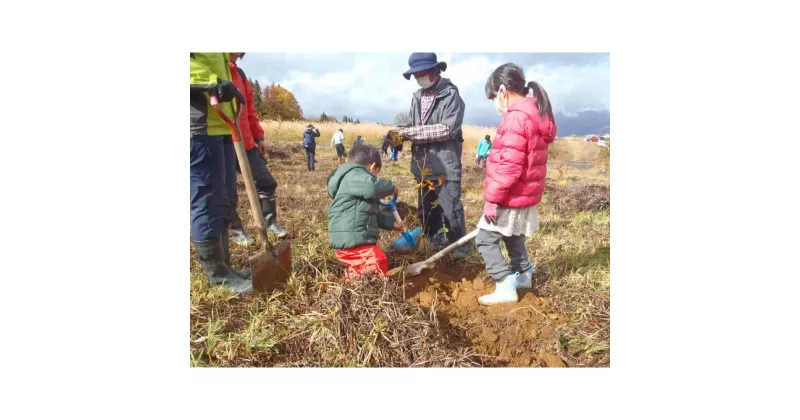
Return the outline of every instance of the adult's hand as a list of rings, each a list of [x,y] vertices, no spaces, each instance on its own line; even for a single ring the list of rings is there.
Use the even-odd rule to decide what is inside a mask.
[[[492,224],[496,224],[497,220],[497,211],[498,205],[494,203],[485,202],[483,214],[487,221]]]
[[[403,222],[397,223],[399,222],[395,222],[393,226],[395,231],[401,232],[405,231],[406,227],[404,223]]]
[[[264,140],[263,138],[257,138],[255,141],[258,148],[260,154],[265,157],[267,156],[267,151]]]
[[[218,84],[214,86],[214,90],[213,94],[217,96],[220,102],[228,102],[236,98],[240,105],[244,106],[246,103],[244,96],[235,86],[232,82],[224,79],[219,79]]]

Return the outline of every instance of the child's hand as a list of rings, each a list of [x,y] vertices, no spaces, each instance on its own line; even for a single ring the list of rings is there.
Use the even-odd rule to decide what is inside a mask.
[[[394,230],[400,232],[401,232],[405,231],[406,227],[404,223],[402,222],[395,222],[394,225]]]
[[[394,194],[399,194],[399,188],[395,183],[394,186]]]
[[[492,224],[496,224],[497,220],[497,211],[498,205],[494,203],[485,202],[483,214],[487,221]]]

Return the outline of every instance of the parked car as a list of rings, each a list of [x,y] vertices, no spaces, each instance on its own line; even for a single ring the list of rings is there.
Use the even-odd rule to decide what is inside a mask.
[[[597,142],[599,141],[599,137],[596,135],[587,135],[584,140],[586,142]]]

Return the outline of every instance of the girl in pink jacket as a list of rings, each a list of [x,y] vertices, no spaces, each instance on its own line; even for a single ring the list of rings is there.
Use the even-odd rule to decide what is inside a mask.
[[[485,203],[483,215],[478,224],[480,231],[476,238],[476,245],[486,264],[489,275],[496,283],[495,292],[478,298],[480,304],[489,305],[518,301],[516,288],[531,288],[534,266],[529,260],[525,245],[525,238],[539,229],[538,206],[544,192],[548,146],[555,139],[556,131],[551,105],[547,93],[537,82],[526,83],[523,70],[515,64],[507,63],[497,68],[488,79],[485,86],[487,98],[493,101],[498,112],[503,118],[488,157],[484,190]],[[500,245],[501,241],[505,242],[510,260],[510,266],[503,256]]]

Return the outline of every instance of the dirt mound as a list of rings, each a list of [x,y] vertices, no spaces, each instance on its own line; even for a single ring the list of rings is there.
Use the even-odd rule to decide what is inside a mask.
[[[298,331],[293,337],[282,342],[280,348],[293,359],[280,364],[296,366],[332,366],[457,367],[480,366],[480,360],[471,350],[448,344],[448,339],[442,335],[434,321],[436,317],[435,311],[426,315],[419,307],[404,300],[402,287],[395,282],[386,282],[373,278],[365,278],[351,284],[327,283],[319,286],[318,296],[310,307],[297,307],[291,311],[298,314],[299,323],[293,327]]]
[[[585,211],[610,211],[610,186],[601,184],[572,184],[562,185],[558,183],[548,181],[545,188],[546,194],[546,202],[560,212],[570,214]]]
[[[415,303],[428,310],[435,311],[443,329],[449,328],[465,332],[462,345],[468,345],[478,351],[486,366],[565,366],[559,356],[560,344],[557,326],[567,321],[566,316],[552,312],[549,301],[530,292],[520,290],[520,302],[486,307],[478,304],[478,297],[494,291],[494,283],[480,278],[471,281],[464,278],[458,280],[440,271],[427,276],[417,276],[405,280],[406,292],[410,302]]]
[[[268,140],[266,146],[268,153],[270,159],[285,159],[290,158],[293,154],[301,152],[301,147],[296,144],[285,143],[269,142]]]
[[[415,206],[401,201],[397,201],[396,206],[399,214],[405,221],[408,216],[416,217],[418,213],[418,208]]]

